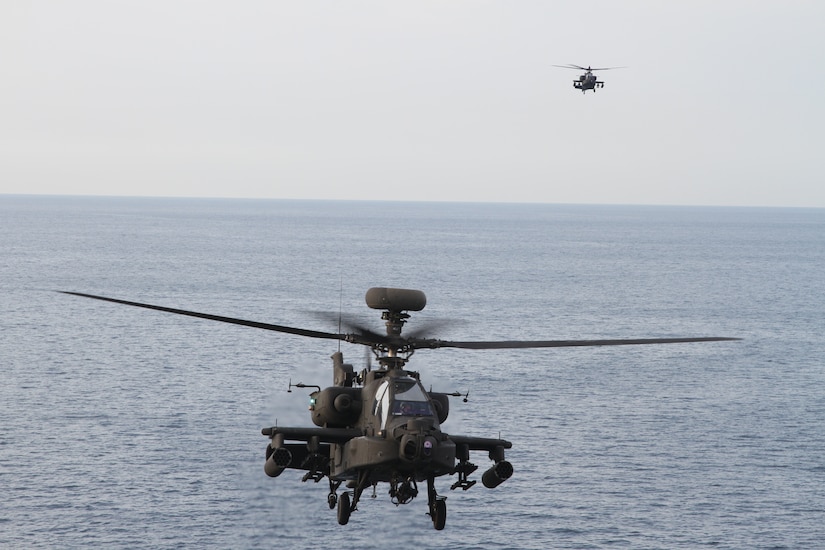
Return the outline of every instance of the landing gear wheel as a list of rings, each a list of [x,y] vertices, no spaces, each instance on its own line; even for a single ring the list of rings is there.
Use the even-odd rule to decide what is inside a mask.
[[[338,498],[336,494],[334,493],[329,493],[328,498],[328,505],[330,510],[331,510],[335,509]]]
[[[438,498],[435,502],[433,507],[432,516],[433,525],[436,530],[443,530],[445,526],[446,522],[447,509],[446,508],[446,501],[442,498]]]
[[[346,525],[349,520],[351,512],[349,492],[343,492],[338,500],[337,505],[337,517],[339,525]]]

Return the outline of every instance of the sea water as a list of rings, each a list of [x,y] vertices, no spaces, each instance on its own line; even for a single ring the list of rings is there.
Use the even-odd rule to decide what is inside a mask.
[[[291,548],[811,548],[825,541],[825,209],[721,208],[0,196],[0,427],[0,547]],[[339,344],[61,295],[60,289],[336,333],[338,313],[381,331],[380,312],[365,308],[363,294],[371,286],[413,287],[427,293],[427,308],[413,315],[407,327],[430,326],[434,337],[451,340],[515,340],[721,336],[740,337],[742,341],[649,346],[478,351],[454,349],[418,350],[408,363],[434,391],[469,393],[467,403],[454,397],[445,432],[512,440],[513,477],[498,488],[449,491],[454,477],[437,479],[437,491],[449,499],[446,529],[433,531],[424,495],[398,508],[389,501],[386,484],[367,490],[347,526],[339,526],[326,501],[328,483],[301,482],[302,471],[288,470],[275,480],[264,475],[265,426],[310,426],[306,390],[288,392],[290,382],[331,386],[331,360]],[[345,343],[340,348],[357,371],[370,365],[363,348]],[[486,470],[485,452],[471,458]]]

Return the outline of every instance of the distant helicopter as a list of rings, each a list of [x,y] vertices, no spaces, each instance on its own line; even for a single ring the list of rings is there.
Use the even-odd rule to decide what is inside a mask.
[[[594,71],[617,69],[627,67],[617,67],[597,68],[583,67],[576,65],[570,64],[568,65],[552,65],[556,67],[581,70],[585,70],[585,74],[581,75],[578,79],[573,81],[574,88],[579,89],[584,93],[588,90],[596,91],[596,88],[604,88],[604,82],[597,79],[593,72]]]
[[[351,323],[344,323],[352,333],[332,333],[258,322],[68,291],[62,293],[148,309],[314,338],[337,340],[365,346],[371,349],[379,364],[377,369],[366,368],[356,375],[352,364],[345,364],[340,350],[332,354],[333,385],[322,390],[320,386],[289,382],[289,388],[316,388],[310,395],[310,416],[316,427],[266,427],[261,432],[271,440],[266,449],[264,471],[271,477],[277,477],[287,468],[305,471],[301,481],[329,479],[327,502],[331,510],[337,508],[337,523],[346,525],[357,506],[364,490],[379,483],[388,483],[390,501],[397,505],[408,504],[419,494],[417,483],[427,481],[428,513],[436,530],[444,529],[446,520],[446,498],[436,493],[435,478],[445,475],[458,475],[450,490],[469,490],[477,482],[468,478],[478,467],[469,460],[471,451],[486,451],[492,464],[480,477],[486,488],[495,488],[513,475],[513,467],[505,458],[505,450],[513,446],[505,439],[449,434],[441,430],[449,414],[449,396],[462,397],[460,392],[446,393],[427,391],[422,384],[418,373],[404,368],[415,350],[443,348],[498,349],[681,343],[735,340],[739,338],[713,337],[595,340],[503,341],[450,341],[419,337],[420,331],[402,337],[402,328],[410,317],[407,311],[420,311],[426,306],[426,296],[419,290],[377,287],[368,289],[365,298],[368,307],[382,311],[387,334],[380,334]],[[341,484],[346,482],[347,490],[337,494]]]

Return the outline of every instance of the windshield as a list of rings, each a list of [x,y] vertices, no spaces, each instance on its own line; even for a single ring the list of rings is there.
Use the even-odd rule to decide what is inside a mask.
[[[412,379],[398,379],[392,382],[393,390],[393,395],[392,414],[406,416],[432,416],[433,414],[428,396],[426,394],[418,383]]]

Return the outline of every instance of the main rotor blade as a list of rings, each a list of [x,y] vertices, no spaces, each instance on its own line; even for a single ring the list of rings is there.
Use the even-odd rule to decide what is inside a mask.
[[[561,68],[565,68],[588,71],[586,70],[589,70],[587,68],[572,64],[567,64],[569,65],[552,65],[552,66]]]
[[[434,319],[415,324],[415,328],[406,332],[405,338],[414,341],[420,339],[424,339],[438,333],[440,329],[450,326],[454,326],[460,323],[460,322],[453,319]]]
[[[208,314],[130,301],[76,292],[64,291],[57,291],[65,294],[95,299],[125,305],[181,315],[251,327],[315,338],[349,341],[352,335],[338,334],[304,329],[280,325],[245,320],[241,319]]]
[[[632,345],[724,341],[735,341],[741,338],[717,337],[666,338],[634,339],[568,340],[526,341],[453,341],[419,338],[405,338],[391,339],[358,327],[352,327],[365,331],[360,334],[344,334],[324,332],[203,313],[83,293],[67,291],[58,291],[60,293],[181,315],[302,336],[323,339],[339,340],[368,346],[394,344],[399,348],[418,349],[456,348],[469,349],[506,349],[529,348],[570,347]]]
[[[353,331],[362,337],[364,341],[358,343],[366,343],[366,341],[377,343],[386,342],[388,339],[386,335],[379,334],[360,324],[359,321],[347,315],[337,313],[318,311],[311,311],[310,314],[323,321],[336,323],[348,330]]]
[[[604,346],[659,344],[701,342],[726,341],[733,341],[740,340],[739,338],[719,337],[690,337],[688,338],[665,338],[629,339],[576,340],[524,341],[458,341],[424,340],[413,342],[413,347],[434,349],[444,347],[470,349],[503,349],[526,348],[575,347]]]

